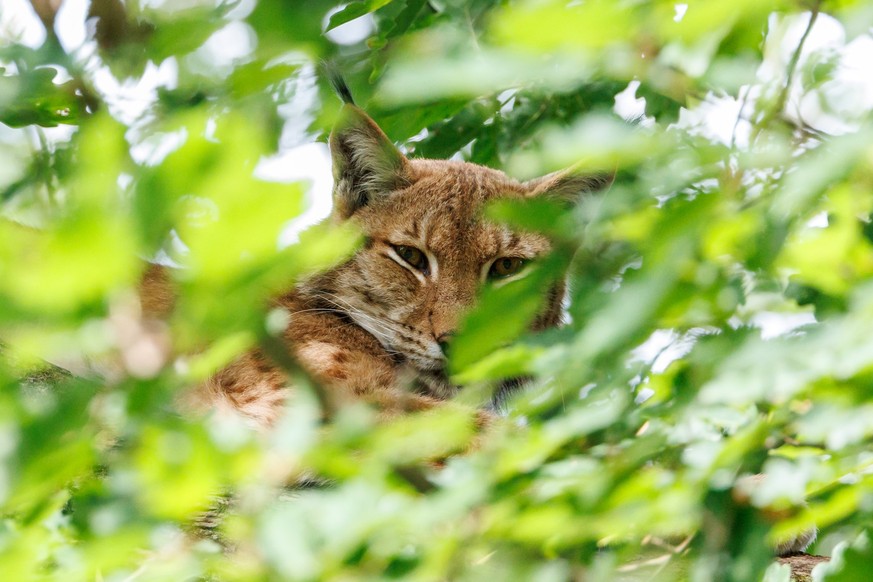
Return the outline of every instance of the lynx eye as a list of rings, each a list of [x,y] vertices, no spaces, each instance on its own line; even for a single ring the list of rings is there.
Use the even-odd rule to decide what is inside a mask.
[[[428,261],[424,253],[420,250],[414,247],[401,245],[393,245],[393,248],[397,255],[412,267],[418,270],[426,273],[428,270]]]
[[[518,273],[527,264],[527,260],[517,257],[502,257],[494,261],[491,266],[488,274],[489,278],[496,279],[505,278]]]

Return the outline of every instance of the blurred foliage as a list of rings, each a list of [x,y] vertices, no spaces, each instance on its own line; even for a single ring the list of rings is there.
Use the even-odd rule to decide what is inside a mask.
[[[825,580],[866,580],[873,520],[873,221],[873,86],[869,72],[873,11],[865,1],[774,0],[689,2],[617,0],[360,0],[128,2],[92,0],[86,13],[55,14],[47,1],[0,13],[0,571],[4,580],[787,580],[766,545],[816,524],[822,529],[816,551],[840,556],[821,573]],[[609,191],[585,197],[571,212],[543,204],[504,204],[488,210],[494,219],[547,233],[556,240],[556,252],[517,282],[486,290],[451,349],[456,380],[477,389],[510,376],[530,375],[535,385],[512,399],[507,422],[476,436],[467,407],[454,405],[380,425],[365,407],[345,407],[324,423],[315,391],[302,390],[274,432],[258,435],[232,417],[182,417],[177,407],[181,393],[254,344],[269,349],[282,315],[267,311],[265,300],[307,274],[339,262],[356,248],[356,233],[320,226],[279,247],[279,234],[307,208],[307,182],[269,182],[258,169],[264,160],[325,136],[339,107],[317,64],[326,58],[346,74],[357,100],[411,156],[463,158],[527,178],[570,165],[617,173]],[[131,298],[150,257],[177,261],[178,307],[165,330],[144,327]],[[568,326],[537,335],[524,333],[547,288],[569,271]],[[15,24],[28,19],[50,25],[41,42],[23,43]],[[769,475],[763,486],[746,494],[737,481],[753,472]],[[120,365],[97,375],[88,363],[109,359]],[[81,45],[72,46],[64,30],[83,30]],[[196,356],[172,357],[167,343]],[[77,375],[44,367],[56,361]]]

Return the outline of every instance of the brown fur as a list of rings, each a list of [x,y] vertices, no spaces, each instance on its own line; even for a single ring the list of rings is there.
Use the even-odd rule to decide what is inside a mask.
[[[151,319],[162,319],[167,317],[173,309],[175,301],[168,272],[161,266],[152,264],[148,266],[141,281],[140,287],[141,309],[143,317]]]
[[[446,376],[443,344],[456,329],[463,314],[472,306],[493,262],[502,257],[533,259],[550,251],[550,241],[540,233],[518,232],[481,220],[482,207],[494,199],[551,195],[563,197],[602,186],[604,181],[567,171],[524,184],[495,170],[464,162],[405,158],[362,110],[347,104],[330,140],[335,177],[333,222],[353,221],[364,234],[366,243],[348,262],[303,283],[274,300],[291,315],[284,337],[287,348],[304,370],[335,399],[363,398],[389,413],[429,408],[457,392]],[[224,404],[266,426],[273,423],[290,391],[284,374],[257,350],[242,356],[207,382],[204,392],[210,402]],[[145,312],[164,315],[170,302],[165,275],[150,269],[143,284]],[[559,325],[564,286],[558,285],[549,295],[546,308],[533,324],[534,330]],[[423,251],[429,260],[427,273],[414,268],[397,255],[398,244]]]

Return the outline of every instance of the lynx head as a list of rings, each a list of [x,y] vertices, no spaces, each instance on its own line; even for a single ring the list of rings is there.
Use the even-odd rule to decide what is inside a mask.
[[[605,185],[607,178],[567,172],[554,174],[529,182],[519,182],[496,170],[465,162],[406,158],[364,112],[347,103],[330,138],[335,182],[333,220],[356,222],[367,241],[354,257],[334,273],[330,299],[360,326],[377,338],[385,350],[415,367],[422,388],[436,396],[448,397],[456,390],[445,377],[446,347],[464,312],[474,303],[479,288],[488,281],[507,281],[524,276],[528,262],[550,250],[550,241],[540,233],[520,232],[482,220],[483,205],[495,199],[546,196],[570,198]],[[559,324],[563,284],[551,291],[546,307],[533,324],[535,330]]]

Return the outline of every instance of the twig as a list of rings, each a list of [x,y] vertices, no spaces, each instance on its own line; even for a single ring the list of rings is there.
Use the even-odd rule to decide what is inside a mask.
[[[323,419],[328,422],[335,417],[337,410],[336,403],[329,393],[316,381],[309,377],[290,354],[286,345],[279,339],[269,333],[266,329],[262,329],[258,339],[259,344],[266,354],[277,366],[288,374],[295,381],[295,387],[309,390],[316,398],[322,411]]]
[[[469,9],[469,6],[465,6],[464,10],[466,18],[466,22],[468,26],[470,32],[473,45],[476,50],[481,52],[481,48],[479,44],[477,34],[475,30],[473,19]]]
[[[811,9],[809,21],[805,30],[789,62],[785,82],[776,100],[773,105],[765,114],[762,120],[755,127],[752,141],[782,112],[786,105],[789,93],[804,45],[816,22],[820,12],[821,0],[816,0]]]

